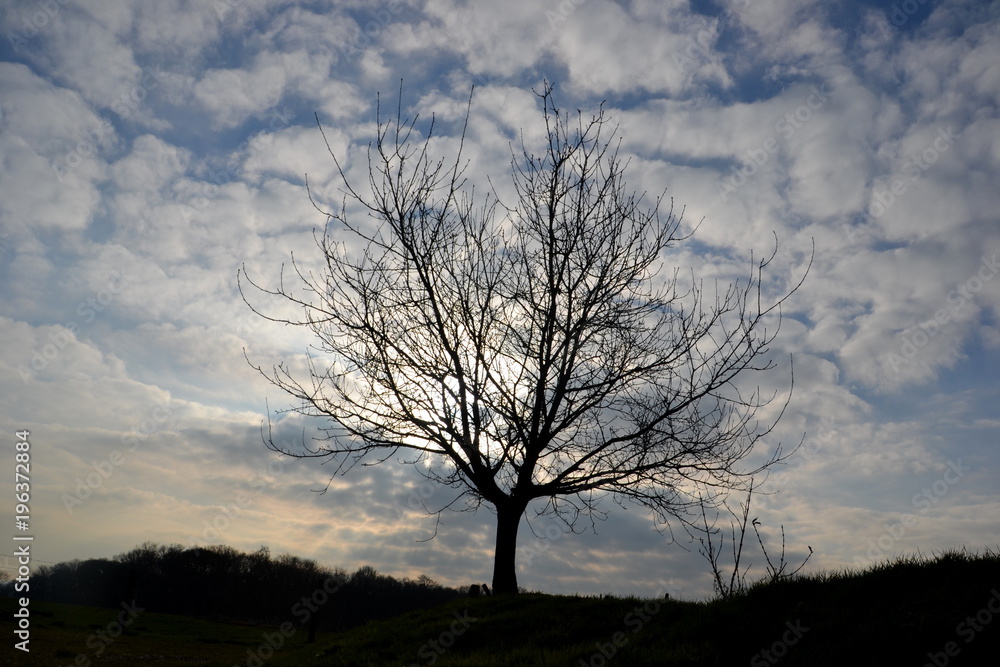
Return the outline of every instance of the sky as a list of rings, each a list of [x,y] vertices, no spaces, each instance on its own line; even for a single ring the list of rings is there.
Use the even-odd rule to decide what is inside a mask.
[[[786,391],[794,359],[794,391],[780,424],[764,445],[803,446],[759,483],[751,508],[775,557],[785,528],[788,560],[798,564],[812,548],[806,572],[859,567],[904,555],[1000,547],[1000,220],[1000,4],[973,0],[907,0],[898,2],[517,0],[504,3],[440,0],[364,2],[50,0],[2,4],[0,12],[0,435],[9,446],[0,492],[13,515],[13,447],[19,431],[30,431],[30,526],[34,564],[116,555],[146,541],[286,552],[352,571],[365,564],[396,577],[429,576],[448,586],[491,580],[494,518],[487,510],[428,518],[421,510],[446,505],[448,492],[427,485],[411,467],[388,463],[336,477],[318,461],[281,458],[262,445],[260,424],[270,415],[280,442],[311,437],[322,424],[275,412],[293,405],[248,364],[302,366],[313,340],[310,333],[261,320],[240,299],[236,273],[243,265],[257,281],[273,286],[292,253],[309,266],[321,260],[311,232],[325,221],[307,198],[305,175],[320,202],[337,201],[341,185],[316,124],[317,115],[351,176],[366,177],[365,150],[374,133],[376,98],[423,124],[434,114],[444,153],[453,145],[473,86],[466,151],[473,179],[508,178],[509,141],[540,136],[539,86],[553,81],[561,108],[591,112],[602,104],[618,128],[630,188],[673,198],[695,236],[669,258],[707,281],[745,275],[750,259],[778,250],[765,276],[764,292],[775,295],[801,277],[816,246],[806,282],[785,304],[781,329],[770,349],[777,367],[759,382]],[[521,523],[518,577],[522,587],[553,593],[657,594],[698,600],[713,594],[708,565],[685,535],[661,535],[645,509],[607,502],[608,519],[577,535],[546,516]],[[764,557],[747,547],[750,579],[764,574]],[[0,560],[11,572],[13,545]]]

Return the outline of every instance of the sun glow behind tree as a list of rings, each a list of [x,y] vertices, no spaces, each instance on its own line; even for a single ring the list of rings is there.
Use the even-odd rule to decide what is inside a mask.
[[[280,364],[264,376],[301,402],[301,412],[331,419],[324,444],[301,453],[269,445],[288,455],[331,459],[339,472],[396,458],[412,464],[435,483],[459,489],[468,509],[488,504],[496,511],[498,521],[493,586],[500,593],[516,592],[515,547],[520,517],[536,499],[572,529],[581,518],[604,517],[599,505],[605,494],[648,507],[662,528],[674,519],[686,524],[692,506],[717,500],[717,490],[743,488],[753,476],[783,458],[780,446],[748,467],[756,446],[780,418],[760,424],[755,415],[776,397],[739,389],[742,376],[774,367],[766,352],[777,330],[767,328],[788,294],[767,300],[760,287],[771,258],[752,259],[748,278],[711,291],[667,266],[669,251],[692,235],[662,195],[651,202],[628,190],[614,130],[608,132],[603,108],[588,120],[581,112],[574,121],[554,107],[551,87],[540,93],[546,131],[543,151],[511,150],[514,201],[502,201],[495,188],[477,200],[465,176],[461,145],[453,163],[431,157],[433,128],[419,143],[412,134],[416,120],[378,120],[378,135],[369,153],[368,189],[355,190],[332,149],[346,196],[340,209],[324,210],[329,224],[315,237],[326,263],[317,274],[292,262],[312,301],[286,289],[253,287],[303,307],[303,320],[276,319],[311,329],[335,364],[326,369],[311,365],[308,382],[301,381]],[[377,224],[355,222],[358,207]],[[361,241],[360,248],[341,240],[341,233]]]

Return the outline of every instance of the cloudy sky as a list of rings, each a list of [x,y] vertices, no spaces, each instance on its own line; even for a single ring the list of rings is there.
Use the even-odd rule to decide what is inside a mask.
[[[539,135],[539,103],[531,89],[549,79],[563,108],[593,110],[602,100],[619,127],[634,189],[670,195],[701,228],[672,260],[708,279],[744,274],[749,260],[779,245],[765,288],[779,290],[801,274],[815,242],[815,260],[805,283],[789,302],[773,352],[779,363],[767,386],[787,384],[787,354],[794,355],[795,395],[770,445],[807,440],[787,465],[774,471],[753,508],[771,538],[784,525],[793,561],[812,547],[811,571],[855,566],[907,553],[1000,546],[1000,264],[1000,4],[973,0],[909,0],[897,2],[519,0],[503,3],[414,0],[362,2],[52,0],[3,4],[0,81],[0,426],[8,444],[22,428],[31,431],[31,527],[37,561],[111,556],[141,543],[219,544],[292,553],[353,570],[364,563],[395,576],[428,575],[448,585],[491,580],[493,515],[445,514],[438,528],[411,507],[444,505],[448,498],[403,465],[368,468],[331,480],[319,462],[280,459],[261,445],[261,419],[290,403],[246,364],[301,363],[312,340],[307,333],[261,321],[241,302],[235,281],[240,265],[271,286],[292,251],[306,262],[318,260],[311,233],[324,219],[307,200],[304,173],[322,200],[335,201],[339,184],[313,117],[317,114],[352,175],[365,175],[364,148],[372,136],[377,93],[394,106],[402,82],[403,113],[437,117],[447,140],[475,84],[467,146],[473,176],[505,177],[507,140]],[[712,592],[706,566],[685,538],[676,544],[654,530],[648,512],[607,503],[609,518],[592,533],[566,534],[549,518],[521,525],[521,585],[550,592],[650,592],[664,581],[673,595],[698,599]],[[317,424],[278,416],[279,437],[311,436]],[[4,474],[0,489],[12,507],[12,475]]]

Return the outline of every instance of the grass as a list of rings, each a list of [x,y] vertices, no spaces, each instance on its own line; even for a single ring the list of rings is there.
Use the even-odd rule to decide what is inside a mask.
[[[255,651],[264,641],[264,633],[274,634],[276,628],[222,623],[181,616],[143,612],[129,622],[119,637],[118,610],[32,601],[29,605],[31,626],[30,653],[25,653],[13,647],[15,639],[5,639],[6,646],[0,647],[0,664],[23,666],[64,666],[84,667],[103,664],[176,666],[245,664],[248,650]],[[283,661],[269,660],[268,665],[300,665],[305,657],[317,652],[315,646],[304,644],[305,632],[300,630],[285,643],[287,647],[296,646],[297,651],[280,651]],[[1,598],[0,613],[9,620],[16,609],[15,599]]]
[[[1000,552],[974,556],[962,552],[928,558],[904,558],[857,572],[821,573],[776,583],[761,583],[730,599],[707,602],[542,595],[464,599],[335,634],[321,635],[316,644],[307,644],[304,630],[282,640],[282,648],[261,664],[278,667],[289,665],[360,667],[394,665],[476,666],[553,665],[564,666],[839,665],[959,665],[992,665],[1000,653]],[[276,628],[233,625],[145,612],[98,656],[94,653],[103,645],[95,633],[117,619],[115,610],[32,603],[32,654],[14,655],[13,665],[72,665],[80,653],[92,664],[221,665],[260,665],[253,659],[266,636],[279,637]],[[0,610],[8,619],[14,608],[12,600],[1,600]]]

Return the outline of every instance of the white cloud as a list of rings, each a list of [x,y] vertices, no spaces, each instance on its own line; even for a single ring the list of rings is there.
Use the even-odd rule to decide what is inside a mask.
[[[38,56],[60,81],[79,92],[88,102],[98,108],[111,108],[113,102],[140,80],[142,71],[136,60],[132,46],[121,41],[124,36],[116,35],[106,26],[86,15],[73,12],[67,7],[46,31],[43,36],[45,47]]]
[[[190,158],[186,152],[175,147],[154,136],[146,134],[136,138],[132,145],[130,154],[115,162],[112,168],[112,173],[116,187],[120,190],[147,198],[162,199],[161,193],[173,180],[182,174]]]
[[[156,55],[161,58],[180,59],[195,61],[194,56],[200,55],[201,51],[217,42],[223,30],[237,34],[237,30],[244,29],[256,3],[240,2],[218,2],[199,4],[192,4],[183,0],[167,0],[151,4],[129,3],[135,12],[134,37],[137,51]]]
[[[569,70],[569,86],[575,91],[589,95],[643,91],[655,93],[683,94],[692,82],[699,84],[709,82],[728,86],[732,82],[723,65],[715,56],[713,50],[718,23],[691,17],[684,2],[661,4],[637,3],[630,12],[612,2],[588,2],[577,9],[565,23],[554,28],[558,45],[552,52]]]
[[[88,224],[99,205],[98,183],[106,177],[104,156],[117,142],[116,132],[108,120],[95,113],[81,98],[77,92],[57,87],[20,64],[0,63],[0,83],[5,91],[0,106],[4,131],[0,137],[0,145],[5,158],[0,165],[0,178],[4,195],[0,204],[0,215],[5,226],[29,223],[31,227],[79,230]]]
[[[546,43],[551,38],[541,5],[527,0],[520,0],[503,6],[462,4],[449,0],[430,0],[423,9],[430,19],[402,32],[392,26],[386,34],[391,49],[415,56],[432,48],[457,52],[466,59],[468,70],[474,74],[509,76],[522,69],[531,66],[546,48]]]
[[[769,536],[784,522],[796,549],[815,547],[811,568],[854,566],[912,504],[912,497],[945,473],[947,460],[968,459],[976,467],[886,549],[884,555],[999,540],[991,458],[995,405],[988,375],[997,364],[1000,281],[983,267],[998,251],[1000,20],[994,5],[942,0],[898,29],[881,11],[849,3],[844,11],[820,10],[804,0],[728,2],[729,13],[702,16],[686,2],[480,3],[344,3],[314,8],[251,0],[194,7],[179,0],[146,5],[121,0],[65,7],[15,53],[26,64],[0,63],[0,339],[0,426],[30,429],[60,460],[39,488],[49,560],[114,554],[142,539],[187,542],[216,521],[219,541],[250,549],[261,544],[353,568],[368,560],[381,570],[461,584],[490,578],[492,514],[446,514],[436,542],[417,544],[435,529],[407,505],[420,480],[405,466],[375,467],[334,479],[325,497],[310,491],[327,483],[326,468],[276,459],[259,441],[263,402],[282,409],[290,401],[248,368],[243,352],[266,369],[280,360],[302,373],[312,333],[267,322],[251,314],[235,288],[242,263],[261,285],[274,288],[291,253],[309,269],[321,263],[311,232],[325,221],[306,196],[304,172],[321,207],[340,204],[342,185],[311,116],[316,111],[353,184],[366,188],[377,88],[388,120],[403,77],[403,115],[438,119],[431,153],[453,156],[471,85],[477,83],[464,152],[479,196],[488,172],[507,197],[508,141],[537,147],[543,137],[533,85],[555,80],[558,103],[569,112],[594,110],[602,98],[620,132],[630,188],[674,198],[698,233],[670,256],[670,266],[693,267],[708,283],[746,277],[749,259],[780,245],[764,286],[764,298],[799,280],[815,239],[812,273],[784,309],[785,320],[771,352],[779,367],[760,381],[762,391],[787,390],[788,354],[795,356],[795,391],[783,420],[766,444],[807,442],[772,479],[781,493],[759,501]],[[655,534],[645,513],[611,507],[613,517],[593,535],[555,535],[538,545],[522,525],[522,546],[540,550],[521,574],[523,585],[549,591],[649,593],[649,579],[675,578],[675,594],[699,597],[710,592],[704,563]],[[137,432],[142,444],[69,515],[61,500]],[[275,422],[282,442],[314,432],[315,423],[287,414]],[[251,290],[252,302],[271,314],[294,317],[298,311]],[[740,168],[749,173],[733,191],[719,190]],[[244,492],[252,499],[235,517],[226,513]],[[4,25],[19,26],[20,9],[5,8]],[[450,496],[433,488],[428,499],[440,506]],[[166,403],[170,417],[157,422],[155,410]],[[248,484],[262,470],[266,489]]]
[[[249,153],[244,164],[246,178],[257,180],[276,176],[293,183],[303,183],[304,175],[309,174],[311,184],[320,187],[336,178],[336,164],[326,149],[321,132],[315,125],[290,128],[280,133],[257,136],[248,147]],[[341,160],[347,162],[349,137],[343,128],[335,126],[323,128],[334,154]]]
[[[286,84],[287,72],[277,64],[262,63],[250,70],[236,69],[214,69],[206,71],[195,85],[193,90],[195,98],[213,115],[213,127],[222,128],[234,127],[253,115],[260,114],[276,105],[280,99]]]

